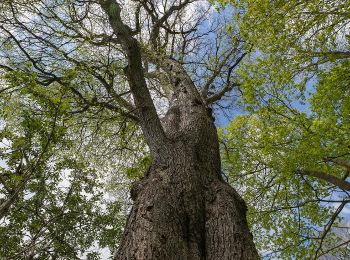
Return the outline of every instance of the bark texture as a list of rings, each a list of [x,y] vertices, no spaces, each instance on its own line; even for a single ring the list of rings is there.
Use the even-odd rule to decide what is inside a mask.
[[[119,250],[114,259],[216,259],[258,259],[258,255],[246,222],[246,208],[244,202],[234,189],[222,180],[221,175],[218,138],[211,113],[202,100],[192,82],[187,78],[176,77],[176,86],[170,108],[162,123],[167,140],[164,144],[160,152],[165,161],[156,161],[144,178],[134,184],[131,192],[134,203]]]
[[[175,61],[158,55],[153,55],[142,49],[138,42],[133,36],[133,31],[121,20],[119,4],[114,0],[99,0],[100,5],[107,15],[112,28],[127,57],[128,65],[124,70],[132,93],[143,133],[152,155],[153,164],[142,180],[135,183],[132,188],[131,193],[134,205],[129,216],[121,244],[114,258],[119,260],[170,260],[174,259],[185,260],[207,259],[212,260],[241,259],[259,259],[246,220],[246,208],[244,202],[231,186],[222,180],[218,138],[211,111],[207,106],[205,98],[200,95],[191,79],[181,65]],[[161,121],[158,116],[144,78],[142,62],[143,54],[169,74],[174,89],[168,112]],[[164,16],[171,13],[174,8],[170,8]],[[181,8],[180,4],[174,9]]]

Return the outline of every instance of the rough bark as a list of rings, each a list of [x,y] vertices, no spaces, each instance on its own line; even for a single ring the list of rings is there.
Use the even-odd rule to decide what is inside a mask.
[[[162,123],[168,141],[162,148],[163,158],[169,158],[168,162],[154,163],[143,179],[134,184],[131,193],[134,203],[131,213],[128,219],[123,238],[115,259],[245,259],[259,259],[246,222],[246,208],[244,202],[231,186],[224,182],[221,177],[218,137],[211,113],[202,100],[189,79],[178,77],[174,79],[177,83],[170,108]]]
[[[122,240],[114,259],[146,260],[151,259],[169,260],[173,259],[186,260],[206,259],[210,260],[241,259],[258,259],[258,255],[246,222],[246,208],[244,202],[231,186],[222,180],[218,138],[211,113],[195,86],[186,72],[176,61],[162,57],[149,57],[170,74],[174,90],[169,109],[164,119],[159,120],[143,74],[141,49],[130,28],[124,24],[120,16],[120,6],[115,0],[99,0],[101,6],[108,16],[110,24],[120,44],[126,53],[128,64],[125,71],[135,103],[145,139],[150,148],[153,159],[153,164],[142,180],[135,183],[132,188],[131,193],[134,205],[129,216]]]

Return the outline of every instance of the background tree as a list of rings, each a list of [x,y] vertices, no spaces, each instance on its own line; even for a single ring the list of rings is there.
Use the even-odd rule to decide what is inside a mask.
[[[249,41],[254,48],[245,66],[240,68],[240,88],[243,93],[243,105],[249,113],[235,118],[223,133],[223,154],[226,167],[232,183],[241,183],[240,191],[247,202],[255,208],[249,216],[259,249],[265,251],[265,256],[276,257],[318,258],[324,256],[332,256],[338,259],[349,258],[349,216],[345,214],[349,200],[349,114],[348,61],[349,45],[348,41],[349,5],[346,1],[272,1],[231,1],[238,9],[236,16],[242,36]]]

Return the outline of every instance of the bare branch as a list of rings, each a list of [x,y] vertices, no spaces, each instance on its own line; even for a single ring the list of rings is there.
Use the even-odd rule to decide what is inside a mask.
[[[237,83],[231,83],[231,76],[233,71],[239,64],[242,60],[247,54],[246,52],[239,57],[233,65],[229,67],[226,79],[226,85],[218,92],[211,96],[206,99],[207,104],[210,104],[219,100],[229,91],[231,91],[235,86],[239,86],[239,84]]]
[[[209,89],[212,84],[216,78],[220,73],[221,72],[223,67],[227,64],[228,59],[230,58],[234,51],[235,50],[231,50],[224,58],[216,67],[216,68],[213,73],[204,86],[201,93],[203,97],[203,98],[207,98],[208,92]]]
[[[161,28],[165,22],[174,12],[182,9],[187,5],[194,1],[189,0],[185,0],[185,1],[177,5],[174,5],[169,8],[160,19],[155,20],[155,22],[152,28],[151,35],[150,33],[150,38],[151,44],[155,47],[157,47],[157,38],[159,35],[160,26]]]

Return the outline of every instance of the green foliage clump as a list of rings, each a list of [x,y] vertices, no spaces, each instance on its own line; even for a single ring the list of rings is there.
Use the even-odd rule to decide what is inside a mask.
[[[242,95],[241,104],[247,113],[236,117],[226,128],[221,130],[223,164],[233,185],[239,188],[250,208],[248,216],[258,248],[266,257],[299,258],[316,258],[324,255],[344,259],[348,258],[346,228],[341,231],[336,227],[348,225],[339,212],[349,202],[348,190],[344,191],[325,177],[331,177],[346,183],[350,168],[350,139],[349,50],[349,34],[347,29],[350,21],[349,11],[350,5],[347,1],[249,1],[221,1],[232,4],[235,8],[236,17],[234,22],[238,25],[240,34],[251,49],[249,57],[237,71]],[[315,177],[315,173],[322,177]]]

